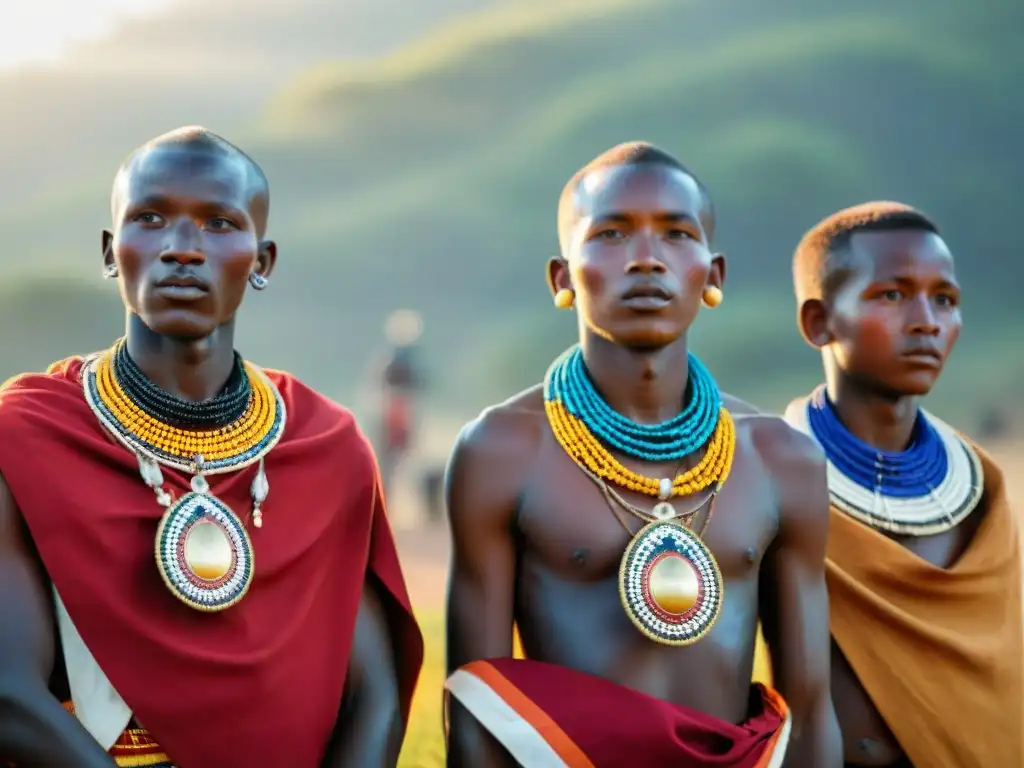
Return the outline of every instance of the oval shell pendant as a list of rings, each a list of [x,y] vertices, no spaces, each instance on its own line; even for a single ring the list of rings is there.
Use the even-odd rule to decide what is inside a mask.
[[[155,550],[156,563],[164,582],[175,597],[196,610],[214,612],[226,609],[240,601],[249,588],[253,574],[253,555],[251,542],[243,524],[230,508],[211,494],[193,492],[185,495],[167,509],[158,526]]]
[[[640,632],[658,643],[674,646],[684,646],[697,642],[712,628],[720,613],[723,597],[722,576],[713,555],[700,538],[684,526],[673,522],[657,521],[642,528],[630,542],[621,561],[619,578],[620,598],[627,615]]]

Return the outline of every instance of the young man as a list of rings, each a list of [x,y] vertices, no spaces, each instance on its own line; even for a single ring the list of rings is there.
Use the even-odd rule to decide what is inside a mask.
[[[706,189],[676,160],[647,144],[624,144],[604,153],[577,173],[565,188],[558,212],[562,256],[551,260],[547,277],[558,308],[577,307],[580,342],[553,364],[544,383],[488,410],[462,431],[450,461],[447,494],[453,546],[448,618],[449,766],[780,766],[834,768],[841,764],[840,739],[829,695],[827,601],[823,570],[828,518],[823,456],[810,439],[718,390],[715,380],[688,350],[687,334],[701,307],[720,303],[726,261],[710,251],[715,216]],[[750,683],[759,617],[772,650],[779,693]],[[529,660],[511,660],[514,622]]]
[[[374,457],[351,414],[284,373],[261,370],[234,352],[235,316],[247,288],[265,289],[276,261],[276,246],[264,238],[269,208],[268,184],[259,166],[230,143],[200,128],[186,128],[161,136],[133,153],[116,176],[112,198],[113,229],[103,234],[104,273],[118,282],[127,313],[127,336],[105,352],[55,363],[46,374],[15,377],[0,392],[0,758],[22,766],[184,765],[193,768],[260,766],[395,766],[422,652],[385,514]]]
[[[786,419],[818,440],[826,452],[832,512],[827,565],[833,645],[832,691],[844,735],[846,765],[927,768],[980,768],[1023,764],[1021,566],[1016,519],[1009,512],[1001,471],[975,446],[917,403],[935,384],[961,330],[960,293],[950,252],[931,219],[906,205],[879,201],[843,210],[822,221],[804,237],[795,254],[794,272],[801,333],[824,356],[825,384],[789,406]]]

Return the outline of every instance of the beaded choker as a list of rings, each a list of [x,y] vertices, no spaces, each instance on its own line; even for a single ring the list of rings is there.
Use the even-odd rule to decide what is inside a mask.
[[[954,528],[977,507],[983,492],[982,468],[976,452],[953,429],[931,414],[919,408],[909,447],[903,452],[881,451],[858,439],[843,425],[823,385],[811,395],[805,407],[791,409],[786,418],[796,427],[814,436],[826,453],[830,494],[833,505],[859,521],[879,530],[895,534],[920,536],[936,534]]]
[[[722,405],[715,380],[695,356],[690,355],[689,398],[679,416],[657,425],[639,424],[615,412],[595,389],[585,369],[581,349],[577,346],[564,353],[549,369],[544,386],[545,406],[550,426],[565,451],[579,464],[598,476],[623,488],[667,501],[671,497],[691,494],[725,482],[731,466],[735,443],[735,430],[731,415]],[[651,462],[678,461],[699,451],[706,443],[707,447],[698,465],[671,478],[656,479],[643,476],[625,467],[611,452],[608,446],[632,457]]]
[[[728,477],[735,452],[735,427],[730,413],[722,406],[716,382],[696,357],[689,355],[689,380],[680,415],[657,425],[639,424],[614,411],[599,394],[585,368],[581,349],[577,345],[566,352],[549,368],[544,385],[545,408],[550,427],[562,448],[591,479],[609,482],[629,490],[659,499],[649,514],[650,521],[633,536],[622,557],[619,575],[620,600],[629,619],[642,634],[660,644],[682,646],[695,643],[710,631],[720,612],[724,593],[721,573],[711,551],[675,510],[669,499],[712,488],[712,498]],[[643,476],[627,468],[611,453],[611,449],[647,462],[680,461],[704,448],[704,454],[693,468],[662,480]],[[647,514],[627,504],[643,518]]]
[[[677,461],[701,449],[715,430],[721,404],[716,382],[696,356],[689,354],[689,376],[684,408],[676,417],[656,425],[639,424],[614,411],[596,390],[586,369],[581,348],[577,346],[567,351],[552,366],[545,381],[545,400],[559,401],[568,413],[584,422],[597,439],[614,449],[632,457],[650,462]]]
[[[222,427],[242,418],[247,411],[252,394],[252,386],[240,356],[236,352],[234,366],[225,387],[211,400],[200,402],[189,401],[162,390],[145,376],[128,354],[126,344],[121,343],[116,346],[113,360],[114,376],[129,400],[160,422],[185,429],[210,429]]]
[[[136,456],[143,481],[153,490],[158,504],[165,509],[156,534],[155,557],[160,574],[171,593],[191,607],[203,611],[220,611],[240,601],[251,584],[254,568],[252,544],[246,526],[226,504],[212,494],[206,476],[241,470],[258,463],[250,488],[253,527],[262,527],[262,507],[270,491],[263,460],[283,434],[287,415],[279,393],[262,371],[236,357],[237,365],[221,395],[206,403],[191,403],[162,391],[147,379],[129,358],[121,340],[113,348],[88,360],[82,376],[85,398],[102,426]],[[166,489],[161,464],[191,474],[190,490],[176,499],[173,492]]]

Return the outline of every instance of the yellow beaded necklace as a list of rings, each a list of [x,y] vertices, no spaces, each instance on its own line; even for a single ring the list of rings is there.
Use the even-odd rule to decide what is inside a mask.
[[[549,400],[545,404],[546,413],[554,435],[564,450],[579,464],[594,474],[620,487],[654,497],[663,495],[661,481],[632,471],[615,458],[597,439],[582,421],[570,413],[560,401]],[[727,409],[722,406],[717,424],[703,456],[696,466],[679,474],[673,479],[670,496],[683,496],[698,492],[716,484],[724,484],[730,472],[735,450],[735,429],[733,420]]]
[[[234,470],[258,460],[275,443],[283,425],[279,395],[267,379],[251,364],[245,362],[245,370],[251,381],[252,394],[248,408],[242,418],[221,428],[192,430],[164,423],[147,413],[127,396],[114,374],[113,361],[114,349],[102,354],[93,366],[94,392],[104,422],[112,420],[119,428],[116,437],[129,439],[132,448],[140,448],[160,460],[183,469],[191,469],[195,455],[203,456],[208,473]]]

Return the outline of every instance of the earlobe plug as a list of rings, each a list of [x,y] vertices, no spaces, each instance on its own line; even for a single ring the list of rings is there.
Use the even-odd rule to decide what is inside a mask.
[[[554,296],[554,303],[557,309],[570,309],[574,304],[575,295],[571,289],[559,289]]]
[[[715,286],[708,286],[703,290],[702,297],[702,301],[705,306],[709,308],[714,308],[720,305],[724,298],[722,290]]]

